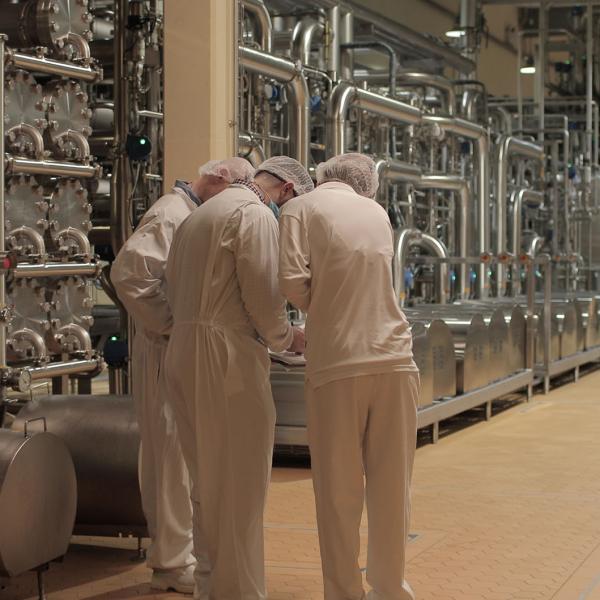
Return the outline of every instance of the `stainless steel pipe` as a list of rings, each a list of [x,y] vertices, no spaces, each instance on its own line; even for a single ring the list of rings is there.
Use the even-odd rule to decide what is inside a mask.
[[[309,92],[305,76],[294,62],[252,49],[240,46],[239,51],[240,64],[249,71],[273,78],[285,84],[287,88],[291,105],[293,109],[290,114],[290,126],[289,137],[291,141],[295,143],[295,147],[289,151],[295,158],[305,166],[309,164],[310,124]]]
[[[5,45],[7,37],[0,33],[0,156],[5,157],[5,57]],[[0,271],[0,370],[4,370],[7,366],[6,359],[6,353],[7,321],[5,318],[6,312],[6,276],[4,271]],[[6,189],[5,180],[5,167],[0,171],[0,252],[4,253],[6,251],[5,242],[5,193]],[[4,394],[0,393],[0,401],[4,400]]]
[[[443,243],[438,239],[415,228],[406,228],[401,231],[396,242],[396,251],[394,257],[394,263],[393,267],[395,292],[401,306],[404,306],[406,298],[406,292],[404,274],[404,270],[405,266],[408,261],[408,252],[411,247],[417,246],[431,254],[440,258],[448,258],[449,254],[447,249]],[[436,302],[443,305],[446,301],[447,264],[442,263],[440,266],[440,272],[436,284]]]
[[[98,359],[78,360],[63,362],[50,363],[40,367],[31,367],[26,369],[30,373],[32,381],[62,376],[93,372],[98,370],[102,370],[104,362],[99,357]]]
[[[478,251],[483,254],[490,250],[489,189],[489,151],[490,143],[487,129],[477,124],[457,118],[452,119],[438,116],[424,115],[422,122],[439,126],[442,130],[476,142],[478,165],[478,198],[477,207]],[[479,268],[478,281],[479,297],[484,298],[489,295],[489,282],[487,265],[481,264]]]
[[[353,106],[389,119],[397,123],[414,124],[421,122],[421,111],[417,108],[394,99],[358,88],[347,82],[341,82],[334,89],[329,103],[327,120],[329,126],[327,130],[327,144],[329,157],[344,153],[346,148],[345,130],[347,111]]]
[[[301,61],[304,66],[310,66],[311,52],[315,38],[320,35],[322,42],[325,29],[323,24],[309,17],[306,17],[297,22],[292,34],[292,58]]]
[[[72,63],[62,62],[51,59],[29,55],[18,52],[8,51],[4,59],[6,63],[15,67],[36,72],[64,77],[79,79],[88,82],[94,82],[101,79],[101,71],[88,66],[88,67],[77,65]]]
[[[400,87],[429,87],[440,91],[445,95],[446,99],[447,114],[454,117],[456,110],[456,96],[453,83],[449,80],[440,76],[427,73],[417,72],[401,72],[397,74],[397,82]]]
[[[242,0],[242,4],[244,11],[251,15],[257,27],[259,39],[260,39],[261,50],[268,53],[272,52],[272,36],[273,30],[271,18],[267,8],[262,0]]]
[[[5,161],[6,174],[19,174],[17,173],[61,176],[65,177],[90,178],[99,177],[101,170],[98,165],[94,165],[54,161],[41,160],[41,161],[17,157],[7,157]]]
[[[533,159],[539,161],[541,170],[543,170],[544,151],[542,146],[510,136],[503,136],[498,145],[497,174],[496,222],[496,253],[500,255],[506,252],[507,237],[506,233],[508,196],[507,192],[508,184],[508,168],[511,157],[516,156]],[[498,295],[504,295],[506,283],[506,276],[504,265],[498,264],[497,277]]]
[[[529,189],[521,189],[512,193],[511,198],[512,224],[510,252],[515,256],[519,255],[521,251],[522,221],[522,207],[524,202],[534,203],[540,206],[543,202],[545,195],[541,192]]]
[[[257,168],[266,158],[264,151],[262,146],[248,134],[239,134],[239,145],[238,147],[240,156],[247,159],[251,163],[253,167]]]
[[[88,276],[92,277],[97,276],[100,271],[101,267],[100,263],[46,263],[42,264],[18,264],[14,271],[14,275],[16,279],[39,277],[58,277],[81,276]]]

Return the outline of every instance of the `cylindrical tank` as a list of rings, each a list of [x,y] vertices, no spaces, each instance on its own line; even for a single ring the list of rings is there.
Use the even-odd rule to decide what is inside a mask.
[[[580,314],[575,303],[571,301],[552,300],[552,310],[558,320],[560,337],[560,357],[563,358],[574,354],[583,348],[583,332]]]
[[[139,432],[132,398],[128,396],[55,395],[28,402],[18,414],[12,428],[22,431],[25,420],[44,416],[49,429],[67,445],[73,459],[77,480],[77,510],[75,532],[90,535],[112,535],[123,534],[146,535],[146,524],[142,509],[138,480]]]
[[[562,293],[558,292],[553,293],[553,298],[564,300],[571,300],[576,304],[578,311],[579,327],[579,333],[578,346],[580,350],[592,348],[600,343],[600,297],[592,292],[579,292]]]
[[[77,499],[76,477],[72,459],[66,446],[60,438],[50,433],[42,432],[25,436],[24,431],[25,424],[22,419],[17,427],[19,431],[0,429],[0,574],[9,577],[34,569],[66,554],[73,529]],[[37,424],[28,423],[29,429],[37,428]]]

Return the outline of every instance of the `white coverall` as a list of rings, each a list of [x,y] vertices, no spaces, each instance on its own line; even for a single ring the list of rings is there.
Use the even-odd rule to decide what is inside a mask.
[[[412,600],[413,594],[403,575],[410,514],[410,482],[416,442],[416,411],[418,391],[418,372],[412,357],[412,340],[409,326],[395,298],[392,281],[393,233],[386,211],[374,201],[356,194],[349,185],[330,181],[317,187],[313,192],[287,202],[280,217],[280,289],[293,305],[306,312],[306,393],[308,428],[326,600],[360,600],[364,594],[358,562],[360,541],[359,530],[365,494],[365,482],[369,526],[367,580],[373,589],[369,597],[378,600]]]
[[[123,246],[111,268],[111,279],[119,297],[134,320],[136,331],[131,357],[135,368],[133,391],[141,437],[140,484],[143,508],[152,542],[147,553],[148,568],[163,570],[184,568],[194,563],[192,532],[192,514],[189,478],[181,450],[168,392],[164,388],[160,374],[172,325],[172,318],[166,295],[164,276],[171,242],[178,227],[197,206],[182,189],[174,188],[171,193],[160,198],[146,213],[136,230]]]
[[[269,379],[270,363],[266,345],[279,352],[291,346],[293,334],[278,287],[278,225],[270,209],[249,189],[234,184],[199,207],[182,226],[175,237],[167,268],[168,297],[173,313],[174,323],[165,361],[165,374],[170,390],[184,454],[191,475],[195,538],[206,539],[209,559],[212,569],[209,587],[211,600],[258,600],[266,598],[264,572],[263,512],[270,475],[274,434],[275,414]]]

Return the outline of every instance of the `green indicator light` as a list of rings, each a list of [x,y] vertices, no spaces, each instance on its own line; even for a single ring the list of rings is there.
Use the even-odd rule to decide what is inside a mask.
[[[116,336],[111,336],[111,341],[117,341],[118,339],[118,337]]]

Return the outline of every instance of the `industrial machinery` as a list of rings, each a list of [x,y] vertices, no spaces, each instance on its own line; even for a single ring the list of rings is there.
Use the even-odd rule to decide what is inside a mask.
[[[376,160],[380,183],[377,200],[387,211],[395,232],[394,287],[413,330],[415,358],[422,372],[418,427],[432,427],[435,441],[440,420],[480,405],[490,417],[492,401],[542,381],[547,391],[552,377],[600,359],[600,169],[598,159],[600,71],[595,3],[525,2],[518,10],[519,29],[514,39],[518,85],[515,98],[495,97],[474,77],[484,30],[486,1],[462,0],[453,46],[383,18],[355,0],[239,0],[237,141],[239,153],[257,166],[264,158],[285,153],[297,158],[312,174],[320,161],[351,150],[366,153]],[[1,140],[5,162],[0,187],[0,416],[11,388],[25,390],[32,380],[52,379],[54,394],[65,394],[78,381],[80,394],[52,397],[23,407],[15,428],[29,418],[47,417],[50,430],[64,440],[74,459],[79,492],[77,526],[80,531],[141,534],[144,527],[137,489],[137,435],[128,388],[127,340],[133,332],[110,284],[109,265],[148,207],[161,195],[163,184],[163,0],[0,0]],[[276,443],[288,446],[306,445],[302,367],[272,366],[272,385],[278,416]],[[91,377],[104,367],[100,344],[110,365],[110,396],[84,397]],[[534,95],[527,98],[521,81],[532,68],[536,70]],[[109,482],[120,489],[120,507],[102,494]],[[108,297],[100,311],[93,301],[101,287]],[[92,332],[94,315],[111,324]]]
[[[395,230],[394,280],[399,303],[405,308],[415,336],[415,355],[422,371],[421,424],[436,424],[436,420],[493,399],[543,380],[547,389],[551,377],[599,358],[594,291],[599,289],[600,259],[595,239],[600,231],[600,176],[597,147],[598,113],[594,31],[599,22],[590,2],[585,8],[543,3],[518,10],[520,29],[515,39],[519,81],[522,67],[531,63],[540,73],[533,98],[525,98],[520,84],[516,99],[493,97],[473,78],[484,21],[482,2],[461,1],[455,48],[383,19],[357,2],[321,0],[305,4],[283,0],[241,0],[243,32],[240,48],[239,154],[256,163],[279,152],[293,155],[312,171],[320,161],[342,152],[359,151],[376,159],[381,182],[377,200],[386,208]],[[272,385],[279,416],[277,443],[296,446],[303,432],[302,370],[273,368]],[[450,331],[452,362],[439,344],[433,349],[432,334],[440,321]]]

